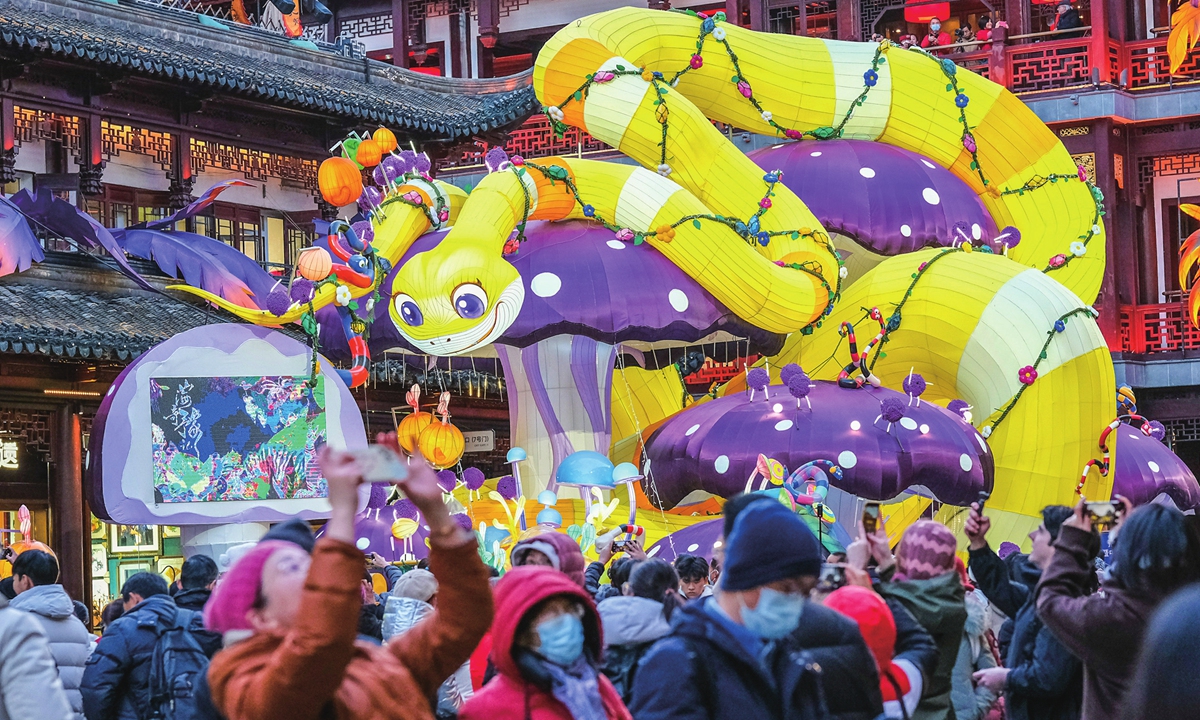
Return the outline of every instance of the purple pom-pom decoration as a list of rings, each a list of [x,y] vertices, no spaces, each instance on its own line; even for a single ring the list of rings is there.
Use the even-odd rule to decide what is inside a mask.
[[[993,238],[993,242],[997,243],[1005,247],[1010,248],[1016,247],[1019,243],[1021,239],[1021,234],[1019,230],[1012,226],[1006,226],[999,234]]]
[[[314,289],[314,284],[310,280],[300,277],[296,277],[291,283],[289,295],[292,301],[302,303],[307,303],[312,297]]]
[[[947,404],[947,408],[950,412],[961,415],[969,409],[970,405],[965,401],[960,399],[956,399],[951,401]]]
[[[485,159],[485,163],[490,172],[496,172],[500,170],[504,164],[509,162],[509,157],[505,150],[500,147],[492,147],[486,154]]]
[[[883,419],[890,423],[895,423],[902,419],[905,415],[906,406],[904,402],[897,398],[893,397],[887,397],[881,403],[881,412]]]
[[[374,232],[372,223],[366,220],[352,223],[351,227],[362,243],[367,244],[371,243],[374,238]]]
[[[780,379],[782,384],[786,386],[790,386],[790,381],[793,376],[799,373],[802,374],[803,370],[800,365],[793,363],[789,363],[780,370]]]
[[[383,168],[387,178],[390,180],[395,180],[402,177],[406,170],[406,166],[399,156],[392,155],[388,155],[383,158],[379,167]]]
[[[923,377],[917,373],[911,373],[902,383],[902,387],[905,393],[918,398],[926,389],[927,384]]]
[[[414,166],[417,172],[424,174],[428,173],[432,166],[431,160],[425,152],[416,155]]]
[[[372,210],[382,202],[383,198],[382,192],[378,188],[371,186],[365,187],[358,201],[359,208],[365,211]]]
[[[768,372],[762,368],[752,368],[747,375],[747,383],[749,387],[755,390],[761,390],[767,387],[770,382],[770,377]]]
[[[514,500],[519,496],[519,492],[515,478],[509,474],[499,479],[497,486],[497,490],[501,496],[507,500]]]
[[[473,529],[472,520],[468,514],[464,513],[455,513],[451,515],[452,520],[461,528],[470,532]]]
[[[287,290],[282,287],[276,286],[264,299],[261,308],[275,315],[283,315],[290,308],[292,301]]]
[[[388,486],[383,484],[376,483],[371,485],[370,495],[367,504],[367,508],[381,508],[386,506],[388,494]]]
[[[416,153],[410,150],[405,150],[400,153],[398,159],[401,170],[405,173],[413,172],[416,165],[417,157]]]
[[[965,222],[960,221],[953,226],[952,231],[952,242],[959,243],[972,244],[972,236],[970,233],[970,226]]]
[[[382,186],[387,185],[388,179],[386,171],[383,165],[381,164],[375,167],[372,172],[372,178],[376,184]]]
[[[1154,420],[1149,422],[1150,432],[1150,436],[1157,440],[1161,441],[1165,440],[1166,432],[1165,426],[1159,421]]]
[[[809,377],[802,370],[797,373],[793,373],[789,378],[787,382],[787,387],[791,395],[798,399],[804,398],[811,392],[811,382]]]
[[[485,475],[479,468],[473,467],[469,467],[463,470],[462,477],[464,483],[469,491],[478,491],[485,481]]]
[[[393,506],[396,517],[410,519],[416,521],[419,517],[419,511],[415,504],[409,498],[403,498],[394,504]]]
[[[449,493],[453,491],[457,484],[457,477],[453,471],[449,470],[440,470],[436,475],[438,484],[444,493]]]

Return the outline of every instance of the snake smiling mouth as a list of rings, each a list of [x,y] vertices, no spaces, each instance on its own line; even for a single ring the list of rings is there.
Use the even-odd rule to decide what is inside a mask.
[[[480,324],[455,334],[447,334],[439,333],[432,338],[424,339],[414,338],[402,325],[397,324],[398,331],[420,351],[432,355],[443,356],[460,355],[491,344],[511,326],[518,316],[523,305],[525,290],[522,279],[518,277],[504,289],[490,314],[491,323],[487,325],[487,318]]]

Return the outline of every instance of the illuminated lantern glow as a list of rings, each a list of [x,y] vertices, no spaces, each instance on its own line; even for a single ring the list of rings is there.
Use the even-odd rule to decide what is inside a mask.
[[[332,259],[330,253],[322,247],[308,247],[300,253],[297,263],[297,273],[302,277],[313,282],[318,282],[328,277],[332,270]]]
[[[410,455],[417,450],[419,438],[422,434],[434,421],[432,413],[421,411],[416,411],[405,417],[399,424],[397,428],[397,440],[403,450]]]
[[[392,525],[391,531],[396,540],[404,540],[410,537],[416,533],[418,526],[417,521],[407,518],[398,518]]]
[[[373,139],[370,138],[360,141],[356,153],[356,159],[359,164],[365,167],[372,167],[379,164],[382,157],[381,145]]]
[[[915,4],[921,0],[907,0],[904,15],[906,23],[926,24],[936,17],[944,22],[950,15],[950,3],[939,3]]]
[[[465,442],[462,432],[452,424],[445,422],[434,422],[422,431],[418,439],[418,448],[427,461],[437,468],[442,469],[452,466],[458,462],[464,452]]]
[[[362,177],[359,168],[350,159],[343,157],[332,157],[323,161],[318,170],[318,183],[321,194],[325,201],[337,207],[342,207],[356,202],[363,190]]]
[[[396,137],[392,131],[384,127],[380,127],[374,132],[373,137],[374,142],[378,144],[381,153],[386,154],[390,153],[397,149],[398,143]]]

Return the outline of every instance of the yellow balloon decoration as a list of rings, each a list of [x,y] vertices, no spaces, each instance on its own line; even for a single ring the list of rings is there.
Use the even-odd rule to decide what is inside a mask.
[[[391,531],[394,538],[398,540],[404,540],[415,534],[418,528],[418,523],[412,519],[404,518],[399,518],[392,524]]]
[[[397,428],[397,439],[399,444],[404,451],[412,455],[417,449],[419,439],[423,431],[429,427],[434,420],[433,416],[430,412],[417,411],[405,417],[399,424]]]
[[[448,422],[437,421],[432,423],[422,431],[418,439],[418,448],[427,461],[439,469],[443,469],[455,465],[459,460],[464,452],[465,442],[462,432],[452,424]]]

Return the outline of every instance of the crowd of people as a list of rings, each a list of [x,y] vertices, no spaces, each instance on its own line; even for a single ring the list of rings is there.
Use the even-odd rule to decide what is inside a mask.
[[[218,561],[200,555],[189,558],[176,585],[151,572],[131,576],[100,618],[101,637],[90,634],[88,611],[58,584],[59,566],[53,553],[30,549],[14,558],[12,579],[0,585],[0,720],[333,720],[461,718],[468,720],[643,720],[705,718],[778,718],[856,720],[1173,720],[1193,715],[1197,692],[1189,677],[1199,655],[1191,631],[1200,627],[1200,535],[1192,518],[1163,503],[1137,507],[1119,498],[1116,522],[1101,534],[1087,505],[1045,507],[1026,554],[1011,543],[991,546],[991,521],[976,503],[965,513],[966,563],[952,531],[931,519],[915,522],[892,544],[883,517],[840,553],[831,554],[795,513],[762,493],[736,496],[724,503],[723,533],[711,559],[682,553],[671,563],[648,556],[637,542],[615,543],[616,530],[597,538],[598,560],[588,564],[576,540],[552,530],[523,538],[509,551],[513,568],[500,578],[481,561],[474,534],[452,521],[433,472],[420,462],[399,486],[423,514],[430,536],[428,562],[406,572],[356,548],[354,522],[361,472],[352,454],[324,449],[319,456],[333,512],[318,540],[300,520],[280,524],[259,542],[233,549]],[[388,591],[376,594],[373,574],[383,575]]]

